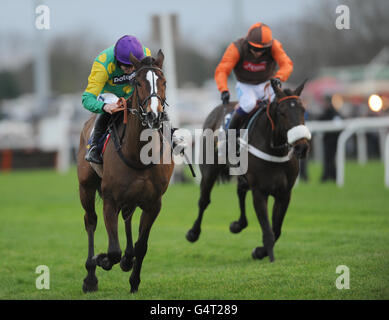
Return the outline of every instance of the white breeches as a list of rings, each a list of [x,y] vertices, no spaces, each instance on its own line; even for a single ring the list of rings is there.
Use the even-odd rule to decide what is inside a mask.
[[[275,97],[275,94],[271,86],[269,81],[256,85],[249,84],[243,83],[238,81],[236,85],[237,95],[239,101],[239,105],[244,112],[249,113],[253,110],[256,105],[257,100],[262,100],[269,99],[270,94],[270,101],[273,101]]]

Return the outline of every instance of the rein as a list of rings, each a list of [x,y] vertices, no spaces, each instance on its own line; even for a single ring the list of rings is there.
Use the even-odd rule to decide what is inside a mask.
[[[284,144],[279,146],[275,146],[273,139],[274,141],[275,124],[270,114],[271,97],[269,89],[270,83],[267,83],[264,90],[267,91],[268,95],[268,103],[266,109],[266,114],[270,122],[272,130],[272,135],[270,143],[271,148],[274,149],[280,149],[288,147],[289,149],[289,145],[287,142]],[[299,96],[293,95],[291,96],[287,96],[277,100],[276,102],[278,106],[281,102],[288,100],[293,99],[299,100]]]

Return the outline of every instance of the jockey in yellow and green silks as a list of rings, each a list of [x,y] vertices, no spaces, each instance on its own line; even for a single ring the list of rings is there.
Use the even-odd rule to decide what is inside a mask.
[[[91,141],[88,152],[85,158],[88,161],[101,164],[102,160],[100,152],[97,147],[97,143],[105,131],[113,109],[117,107],[116,103],[120,97],[127,99],[132,95],[134,88],[129,84],[133,76],[134,68],[129,58],[131,52],[139,61],[147,56],[151,56],[150,50],[142,45],[137,38],[133,36],[125,35],[118,40],[115,45],[108,48],[101,52],[93,62],[92,69],[88,79],[88,84],[82,96],[82,105],[88,110],[94,113],[98,113],[93,130],[92,129]]]

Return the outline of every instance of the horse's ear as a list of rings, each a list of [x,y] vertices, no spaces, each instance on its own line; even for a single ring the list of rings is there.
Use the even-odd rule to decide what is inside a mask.
[[[140,62],[132,53],[131,51],[129,58],[132,64],[134,65],[135,69],[138,69],[140,65]]]
[[[306,83],[308,79],[305,79],[301,85],[297,88],[294,90],[294,94],[298,96],[300,96],[302,92],[303,88],[304,90],[305,83]]]
[[[161,49],[160,49],[157,54],[156,64],[157,64],[159,68],[162,68],[163,63],[164,59],[164,55]]]
[[[284,96],[283,92],[279,87],[277,84],[277,83],[274,79],[270,79],[270,82],[274,92],[277,98],[280,98]]]

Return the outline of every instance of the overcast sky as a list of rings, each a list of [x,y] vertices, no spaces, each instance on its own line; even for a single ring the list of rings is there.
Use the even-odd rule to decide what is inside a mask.
[[[88,0],[1,0],[0,5],[0,27],[1,33],[6,33],[16,31],[22,32],[26,35],[32,35],[34,31],[34,20],[35,16],[34,9],[37,3],[45,3],[50,9],[50,36],[73,33],[82,30],[88,30],[92,36],[111,39],[113,41],[125,33],[134,34],[141,38],[149,38],[150,30],[150,18],[153,14],[164,13],[177,13],[179,17],[179,23],[182,35],[186,37],[193,37],[196,42],[202,39],[222,38],[235,30],[232,26],[239,23],[240,16],[244,29],[256,22],[260,21],[271,24],[289,17],[299,15],[307,6],[309,0],[282,1],[278,0],[176,0],[112,0],[108,1]]]
[[[151,0],[144,1],[135,0],[0,0],[0,69],[16,67],[30,58],[36,46],[34,37],[37,33],[35,26],[35,21],[38,15],[34,10],[39,4],[46,4],[50,10],[50,30],[42,31],[49,41],[59,36],[72,36],[87,35],[90,43],[96,43],[99,51],[101,46],[108,46],[115,43],[118,38],[125,34],[131,34],[137,36],[146,46],[150,46],[151,18],[154,14],[173,13],[178,15],[179,34],[182,40],[200,47],[204,53],[214,54],[224,44],[245,35],[250,25],[259,21],[272,25],[284,23],[286,32],[288,21],[308,12],[313,2],[309,0],[295,0],[291,1],[273,0]]]

